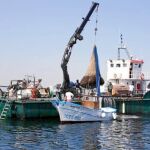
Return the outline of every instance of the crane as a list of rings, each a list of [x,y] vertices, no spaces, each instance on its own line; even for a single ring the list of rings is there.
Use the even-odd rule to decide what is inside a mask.
[[[69,75],[67,69],[67,65],[69,61],[72,51],[72,49],[74,45],[75,43],[76,45],[77,40],[81,40],[79,41],[83,40],[83,35],[82,37],[81,33],[83,30],[85,26],[89,20],[89,19],[93,12],[96,8],[97,7],[99,6],[99,3],[93,2],[91,7],[85,18],[83,18],[83,20],[80,26],[76,29],[74,33],[71,37],[67,45],[63,55],[61,63],[61,67],[63,72],[63,77],[62,90],[69,89],[70,87],[70,80]]]

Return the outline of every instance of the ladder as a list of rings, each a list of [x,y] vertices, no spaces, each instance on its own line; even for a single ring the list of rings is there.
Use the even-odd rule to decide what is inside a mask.
[[[8,99],[5,103],[5,104],[2,111],[0,115],[0,119],[6,119],[8,111],[10,110],[10,107],[11,105],[9,100]]]

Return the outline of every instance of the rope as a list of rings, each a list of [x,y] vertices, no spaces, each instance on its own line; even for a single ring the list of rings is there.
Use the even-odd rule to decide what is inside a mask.
[[[94,31],[94,36],[95,34],[94,41],[94,45],[96,43],[96,39],[97,35],[98,27],[97,28],[98,22],[98,10],[99,4],[96,9],[96,18]]]

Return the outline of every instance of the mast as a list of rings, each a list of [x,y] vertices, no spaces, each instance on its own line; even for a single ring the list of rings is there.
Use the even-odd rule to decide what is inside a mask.
[[[67,69],[67,65],[69,61],[71,55],[72,49],[74,45],[75,43],[76,45],[77,40],[83,40],[83,35],[82,37],[81,33],[83,30],[85,26],[89,20],[89,19],[96,7],[98,7],[99,3],[93,2],[91,7],[88,13],[84,19],[83,17],[83,20],[80,26],[76,29],[74,33],[71,37],[64,52],[63,57],[61,62],[61,66],[63,73],[63,78],[62,89],[64,90],[70,88],[70,80],[69,75]]]
[[[120,60],[120,52],[121,50],[125,50],[126,53],[128,58],[131,59],[131,57],[127,48],[124,46],[123,41],[123,36],[124,35],[120,34],[121,45],[118,49],[118,60]]]

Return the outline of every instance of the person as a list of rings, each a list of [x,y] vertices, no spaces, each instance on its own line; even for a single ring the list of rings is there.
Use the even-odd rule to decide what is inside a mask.
[[[134,87],[133,83],[129,85],[130,96],[132,96],[133,95]]]
[[[35,87],[39,89],[42,88],[41,81],[42,83],[42,79],[38,79],[37,84],[36,82]]]
[[[76,87],[79,88],[80,88],[80,85],[79,80],[76,80]]]
[[[113,86],[111,82],[109,82],[108,87],[108,91],[111,96],[112,94],[112,92]]]
[[[72,101],[74,96],[73,93],[69,92],[67,92],[66,91],[65,96],[66,101],[71,102]]]
[[[24,79],[23,79],[20,84],[21,89],[23,89],[27,88],[27,81]]]
[[[61,96],[61,84],[57,84],[56,87],[56,96],[61,100],[62,99]]]
[[[77,78],[76,82],[75,86],[76,84],[76,89],[77,87],[80,91],[80,95],[82,92],[82,90],[78,79]]]

